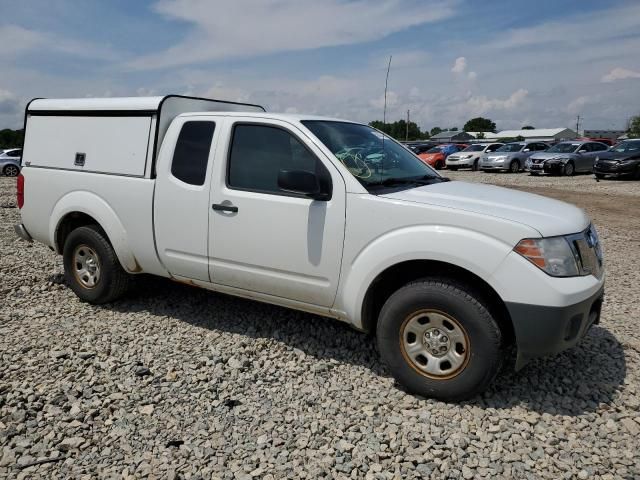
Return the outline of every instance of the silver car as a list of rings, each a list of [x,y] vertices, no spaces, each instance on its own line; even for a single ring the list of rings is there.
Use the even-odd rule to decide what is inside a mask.
[[[536,153],[529,158],[525,167],[533,175],[537,175],[541,173],[560,174],[570,176],[577,172],[592,172],[594,165],[596,156],[610,147],[602,143],[590,141],[568,141],[556,144],[548,150],[542,153]]]
[[[494,152],[504,144],[502,143],[482,143],[478,144],[473,144],[461,151],[450,155],[446,159],[447,168],[454,171],[460,168],[470,168],[475,171],[478,170],[480,160],[485,154]]]
[[[22,149],[8,149],[0,152],[0,172],[5,175],[15,177],[20,173],[20,166],[22,153]]]
[[[494,170],[501,171],[506,171],[514,173],[520,172],[524,169],[526,160],[533,154],[537,152],[548,150],[549,145],[543,142],[525,141],[523,142],[514,142],[506,144],[499,148],[494,152],[483,157],[480,162],[480,169],[484,171]]]

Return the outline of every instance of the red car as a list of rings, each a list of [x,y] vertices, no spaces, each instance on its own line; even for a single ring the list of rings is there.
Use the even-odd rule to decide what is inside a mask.
[[[418,156],[422,161],[438,170],[446,167],[446,159],[450,154],[455,153],[466,147],[461,147],[457,144],[445,144],[441,145],[435,146],[426,152],[418,155]]]

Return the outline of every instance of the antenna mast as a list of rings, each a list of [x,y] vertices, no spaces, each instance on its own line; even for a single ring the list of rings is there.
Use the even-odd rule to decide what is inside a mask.
[[[389,77],[390,69],[392,58],[390,55],[389,59],[385,82],[384,99],[383,121],[383,123],[386,129],[386,119],[387,97],[388,81]]]

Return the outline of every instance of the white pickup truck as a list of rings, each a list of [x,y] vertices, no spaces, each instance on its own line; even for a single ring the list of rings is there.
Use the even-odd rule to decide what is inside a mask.
[[[376,333],[380,355],[398,381],[416,394],[452,401],[467,398],[485,389],[497,374],[507,346],[516,344],[518,369],[535,357],[552,354],[575,345],[599,318],[604,292],[604,273],[598,236],[586,213],[575,207],[552,199],[493,186],[448,181],[398,143],[366,125],[336,119],[267,113],[259,106],[175,96],[149,98],[34,100],[28,105],[25,117],[26,134],[17,194],[22,223],[15,226],[19,237],[44,243],[63,256],[67,285],[84,301],[96,303],[112,302],[124,293],[131,275],[142,273],[158,275],[205,288],[339,319],[362,331]]]

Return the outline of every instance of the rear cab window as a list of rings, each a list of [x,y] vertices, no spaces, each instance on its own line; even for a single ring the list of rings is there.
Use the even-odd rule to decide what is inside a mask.
[[[202,186],[205,182],[206,175],[210,150],[215,127],[215,123],[210,121],[188,121],[183,124],[177,140],[171,166],[171,174],[177,179],[185,183],[196,186]]]

